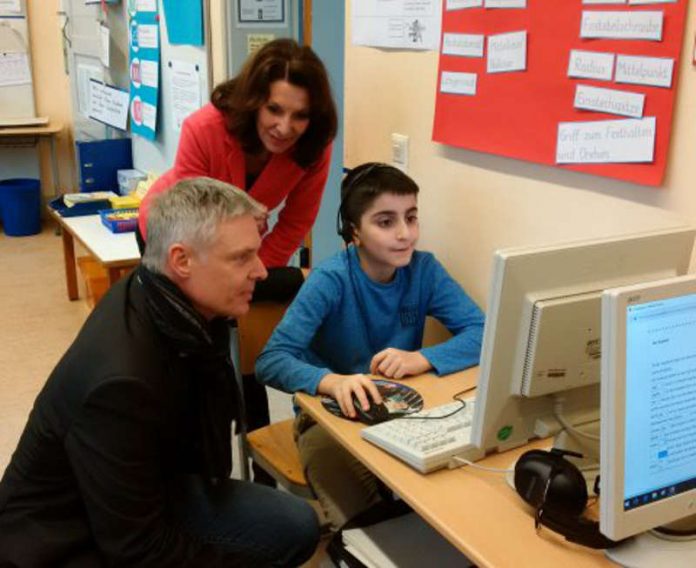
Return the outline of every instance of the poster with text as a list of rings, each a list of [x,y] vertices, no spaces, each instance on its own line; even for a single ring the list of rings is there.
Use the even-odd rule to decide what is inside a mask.
[[[433,132],[433,141],[453,146],[652,186],[661,186],[665,174],[687,4],[687,0],[630,2],[573,0],[528,0],[524,2],[446,2],[443,12]]]
[[[130,102],[131,132],[150,140],[155,140],[157,131],[160,59],[160,45],[159,24],[156,0],[145,2],[141,0],[134,4],[138,9],[130,12],[129,31],[129,48]]]

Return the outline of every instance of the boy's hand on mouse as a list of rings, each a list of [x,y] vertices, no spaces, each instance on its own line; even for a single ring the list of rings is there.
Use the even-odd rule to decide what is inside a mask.
[[[317,389],[320,394],[324,394],[332,397],[337,401],[343,414],[351,418],[356,418],[356,412],[352,401],[353,393],[358,399],[363,409],[367,410],[370,405],[370,399],[378,404],[382,402],[381,396],[375,384],[370,378],[363,374],[346,375],[334,374],[328,374],[321,379]]]
[[[399,379],[408,376],[421,374],[432,369],[430,362],[418,351],[407,351],[394,348],[387,348],[374,355],[371,361],[370,368],[371,374],[379,374],[385,377]]]

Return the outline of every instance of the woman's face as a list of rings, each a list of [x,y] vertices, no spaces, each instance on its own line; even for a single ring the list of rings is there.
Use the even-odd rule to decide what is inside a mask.
[[[284,80],[277,80],[270,84],[270,93],[266,102],[262,105],[257,114],[257,130],[259,138],[267,151],[274,154],[280,154],[290,149],[299,139],[309,126],[309,96],[306,89],[291,84]]]

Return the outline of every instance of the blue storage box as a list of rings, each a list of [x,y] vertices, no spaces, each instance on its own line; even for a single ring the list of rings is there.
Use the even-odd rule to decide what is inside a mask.
[[[102,223],[114,233],[134,232],[138,223],[138,209],[110,209],[99,211]]]
[[[112,207],[109,198],[92,201],[85,203],[79,203],[69,207],[65,203],[62,196],[61,196],[49,201],[49,207],[50,207],[63,217],[72,217],[98,214],[100,210]]]

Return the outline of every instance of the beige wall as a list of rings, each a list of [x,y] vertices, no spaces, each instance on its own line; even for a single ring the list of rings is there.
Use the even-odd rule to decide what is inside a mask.
[[[34,89],[37,115],[50,117],[51,121],[63,124],[63,130],[57,138],[57,150],[59,169],[59,176],[62,186],[72,190],[74,161],[72,133],[72,116],[68,76],[65,72],[63,60],[63,50],[58,14],[59,0],[27,0],[31,47]],[[44,172],[50,172],[50,155],[47,148],[42,151],[41,170],[44,180]],[[44,193],[51,188],[44,187]]]
[[[691,64],[696,12],[693,1],[689,7],[679,79],[668,171],[663,188],[650,188],[445,146],[431,142],[437,67],[437,53],[393,51],[353,46],[350,41],[350,4],[346,5],[345,162],[348,168],[370,160],[390,161],[390,133],[397,132],[410,135],[410,156],[409,173],[420,185],[421,248],[433,251],[481,306],[485,306],[489,283],[492,254],[496,248],[603,236],[660,227],[679,218],[696,225],[696,71]]]

